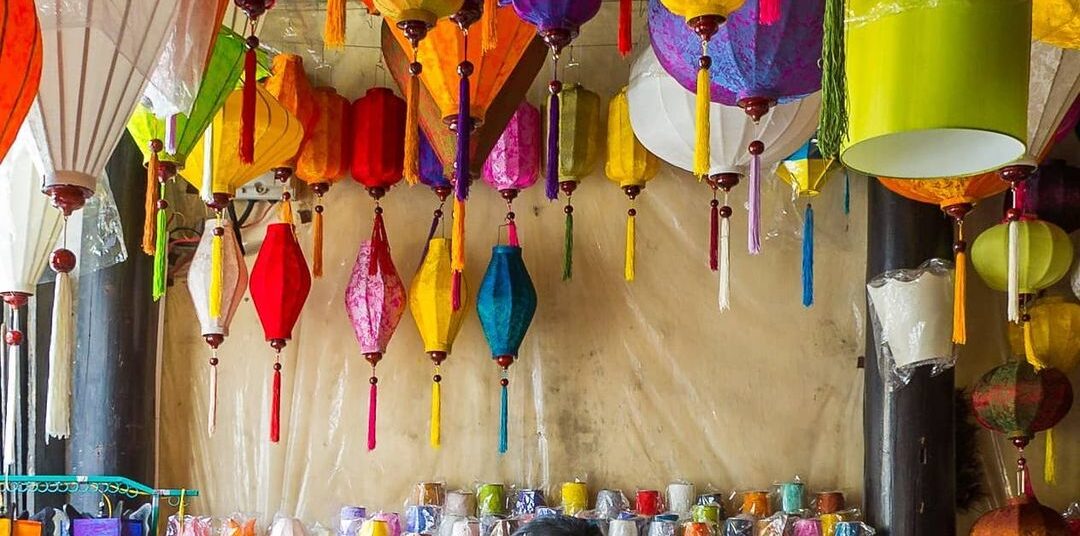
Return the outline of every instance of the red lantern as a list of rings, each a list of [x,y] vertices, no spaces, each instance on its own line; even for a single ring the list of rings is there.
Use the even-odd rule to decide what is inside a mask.
[[[276,223],[268,226],[265,238],[250,276],[249,288],[258,315],[264,330],[265,338],[276,352],[274,368],[270,439],[276,443],[280,437],[281,352],[292,337],[292,332],[311,289],[311,276],[301,248],[295,237],[293,225],[288,223]]]
[[[352,173],[354,179],[366,187],[374,199],[379,200],[389,188],[401,181],[403,173],[406,104],[404,100],[396,96],[390,88],[379,87],[370,89],[364,96],[353,103],[353,144]]]

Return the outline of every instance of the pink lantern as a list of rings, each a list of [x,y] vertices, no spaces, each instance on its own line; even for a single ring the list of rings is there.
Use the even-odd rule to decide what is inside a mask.
[[[520,191],[529,187],[536,183],[539,177],[541,132],[539,109],[524,101],[515,112],[490,154],[482,169],[482,177],[485,182],[501,193],[507,204],[507,213],[506,217],[510,246],[518,246],[515,218],[512,203]]]
[[[360,247],[349,284],[346,290],[346,309],[365,358],[372,366],[369,392],[368,435],[368,450],[376,448],[376,423],[378,380],[375,374],[375,368],[381,359],[405,311],[406,305],[406,293],[404,285],[393,263],[389,246],[380,213],[377,213],[372,239],[363,242]]]

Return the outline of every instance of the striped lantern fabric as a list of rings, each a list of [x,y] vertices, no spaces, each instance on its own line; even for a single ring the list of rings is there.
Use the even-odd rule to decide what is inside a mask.
[[[978,381],[972,392],[972,404],[975,416],[979,423],[987,429],[1001,433],[1015,441],[1030,441],[1035,433],[1050,429],[1067,414],[1073,402],[1073,391],[1067,377],[1058,370],[1048,368],[1037,372],[1033,366],[1025,361],[1013,361],[992,369]]]

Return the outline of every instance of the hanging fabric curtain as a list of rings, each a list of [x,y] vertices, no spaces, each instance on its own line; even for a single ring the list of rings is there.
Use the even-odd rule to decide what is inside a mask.
[[[38,6],[42,35],[42,83],[27,120],[43,162],[43,190],[66,217],[82,207],[91,196],[111,154],[122,136],[126,120],[134,110],[149,75],[160,56],[163,41],[176,17],[178,3],[164,0],[76,0],[59,4]],[[58,271],[53,329],[62,340],[71,340],[73,325],[70,297],[70,273],[75,267],[75,256],[70,250],[62,249],[55,253],[53,265]],[[50,361],[70,370],[72,346],[61,344],[50,348]],[[51,437],[64,438],[70,434],[69,419],[47,419],[46,432]],[[63,407],[71,394],[57,392],[53,398]],[[112,65],[111,69],[95,69],[84,58],[94,58],[94,65]],[[93,106],[84,106],[86,102],[98,103]]]
[[[295,175],[308,184],[318,201],[314,209],[312,271],[315,278],[321,278],[323,274],[323,255],[324,213],[323,198],[333,184],[343,179],[348,174],[352,159],[352,128],[351,103],[330,87],[319,87],[314,90],[314,100],[318,113],[318,119],[302,145],[296,162]]]
[[[635,135],[631,124],[628,99],[625,87],[610,100],[608,112],[606,175],[608,179],[618,184],[630,201],[631,205],[627,212],[626,237],[624,263],[624,277],[627,282],[634,281],[636,274],[636,199],[643,191],[647,182],[655,178],[659,170],[658,160],[642,146]]]
[[[558,177],[560,189],[566,198],[564,224],[563,281],[571,280],[573,273],[574,228],[574,209],[572,196],[577,189],[581,180],[592,173],[600,159],[602,150],[603,125],[601,119],[601,100],[599,95],[576,83],[571,83],[559,93],[559,105]]]
[[[830,176],[830,171],[834,168],[835,160],[823,157],[818,146],[817,138],[810,140],[794,153],[783,161],[777,169],[777,176],[791,186],[794,198],[808,198],[804,212],[802,254],[802,302],[805,307],[812,307],[814,300],[814,243],[815,223],[813,207],[810,200],[819,195]]]
[[[265,82],[265,88],[283,107],[299,120],[304,132],[300,147],[302,148],[314,131],[320,116],[314,93],[305,73],[302,59],[299,55],[282,53],[274,57],[271,76]],[[284,185],[280,211],[282,221],[292,222],[291,194],[288,183],[294,172],[300,149],[273,165],[274,176],[276,180]]]
[[[5,0],[0,6],[3,16],[0,21],[0,74],[7,82],[0,89],[0,115],[8,119],[0,127],[0,161],[4,158],[13,144],[36,96],[42,73],[42,35],[34,2],[30,0]]]

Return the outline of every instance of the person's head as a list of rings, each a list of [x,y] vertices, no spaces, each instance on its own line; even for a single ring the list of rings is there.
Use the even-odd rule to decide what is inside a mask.
[[[602,536],[601,530],[595,525],[586,520],[567,516],[549,516],[539,518],[519,528],[512,536]]]

